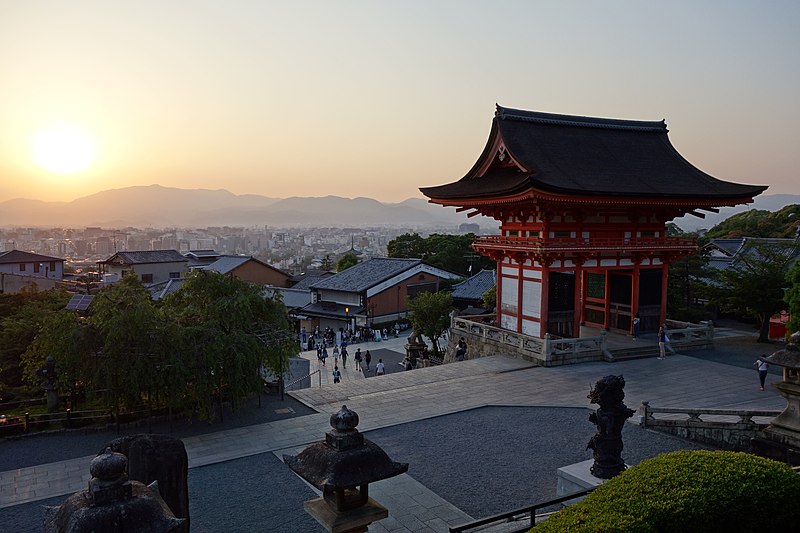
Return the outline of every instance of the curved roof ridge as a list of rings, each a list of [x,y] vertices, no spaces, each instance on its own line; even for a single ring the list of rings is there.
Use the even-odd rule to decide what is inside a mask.
[[[668,132],[665,121],[649,121],[614,119],[584,116],[566,115],[506,108],[496,104],[496,117],[502,120],[517,120],[527,122],[568,126],[601,128],[664,133]]]

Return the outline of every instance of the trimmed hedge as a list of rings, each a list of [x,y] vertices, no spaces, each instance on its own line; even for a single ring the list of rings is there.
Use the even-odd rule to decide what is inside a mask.
[[[746,453],[722,451],[679,451],[661,455],[644,461],[608,481],[589,495],[586,499],[555,514],[532,529],[533,533],[550,532],[610,532],[614,531],[637,532],[743,532],[762,531],[779,532],[800,531],[800,477],[788,465]]]

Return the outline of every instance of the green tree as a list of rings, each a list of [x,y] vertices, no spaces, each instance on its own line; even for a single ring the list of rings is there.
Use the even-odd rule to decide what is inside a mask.
[[[787,273],[787,287],[784,298],[789,307],[790,319],[787,325],[787,334],[791,334],[800,330],[800,261],[797,261]]]
[[[424,259],[428,254],[425,240],[417,233],[403,234],[392,240],[387,244],[387,253],[389,258],[413,258]]]
[[[415,233],[401,235],[389,242],[387,248],[389,257],[408,258],[421,258],[431,265],[466,277],[483,269],[490,269],[495,268],[495,263],[491,260],[476,253],[471,246],[475,241],[475,235],[470,233],[462,235],[433,234],[424,239]]]
[[[452,296],[448,293],[441,292],[437,293],[423,292],[413,298],[407,299],[407,305],[410,311],[408,318],[414,330],[428,337],[432,342],[433,353],[438,356],[439,352],[438,340],[450,325],[449,313],[453,310],[453,303]]]
[[[798,241],[767,241],[747,240],[735,263],[728,268],[717,272],[715,278],[716,283],[710,286],[710,292],[715,301],[724,309],[737,312],[745,312],[757,320],[759,327],[759,342],[767,342],[769,338],[769,318],[785,307],[784,294],[789,285],[786,274],[789,268],[796,260],[798,253]]]
[[[338,260],[337,265],[337,272],[341,272],[349,268],[358,264],[359,260],[355,254],[351,253],[347,253]]]
[[[140,405],[145,400],[152,401],[152,396],[163,384],[163,377],[158,369],[164,358],[168,347],[162,338],[163,322],[148,292],[135,275],[126,275],[122,280],[103,289],[91,303],[88,324],[97,331],[97,362],[94,366],[93,387],[109,391],[106,399],[118,412],[122,408],[130,408]]]
[[[750,210],[733,215],[706,232],[705,239],[721,238],[755,237],[766,238],[791,238],[795,237],[800,217],[800,205],[794,204],[786,206],[775,212],[771,212],[764,210]]]
[[[496,308],[497,289],[496,284],[489,289],[482,295],[482,300],[484,307],[490,310]]]
[[[81,388],[92,381],[91,371],[94,367],[93,353],[97,343],[93,335],[94,331],[74,311],[60,310],[55,312],[49,317],[47,326],[41,329],[22,356],[21,361],[24,368],[25,381],[36,386],[42,381],[36,372],[43,367],[48,356],[53,356],[56,362],[58,373],[58,391],[63,392]]]
[[[9,388],[22,386],[23,382],[23,368],[21,358],[38,334],[50,324],[56,314],[65,308],[70,296],[68,292],[57,290],[39,291],[34,288],[14,295],[0,295],[0,345],[0,381]]]
[[[176,333],[172,341],[174,348],[167,362],[171,373],[182,383],[187,384],[175,406],[182,410],[192,409],[202,417],[210,418],[213,411],[213,400],[226,396],[236,408],[250,395],[259,391],[262,384],[261,368],[266,368],[278,375],[282,374],[288,365],[288,356],[296,352],[296,343],[291,335],[285,307],[280,300],[263,296],[262,287],[230,276],[207,272],[198,272],[189,276],[182,288],[164,299],[162,314]]]

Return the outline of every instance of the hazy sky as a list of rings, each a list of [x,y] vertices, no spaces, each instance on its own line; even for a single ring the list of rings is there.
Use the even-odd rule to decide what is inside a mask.
[[[771,185],[766,193],[799,193],[800,134],[800,2],[678,1],[368,1],[61,1],[7,0],[0,3],[0,201],[20,197],[47,200],[69,200],[105,189],[154,184],[186,188],[223,188],[237,194],[253,193],[276,197],[337,195],[395,201],[421,196],[417,188],[456,181],[474,164],[487,139],[495,104],[538,111],[617,118],[667,121],[673,145],[692,163],[722,180]],[[70,152],[87,151],[88,169],[65,175],[43,169],[59,147],[45,141],[39,161],[34,152],[42,132],[54,127],[81,132],[89,148],[79,143]]]

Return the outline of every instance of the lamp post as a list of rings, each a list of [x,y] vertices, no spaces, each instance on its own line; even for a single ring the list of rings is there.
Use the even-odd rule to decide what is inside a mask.
[[[345,307],[346,319],[346,331],[349,331],[349,324],[350,326],[349,319],[349,307]]]

